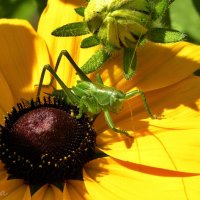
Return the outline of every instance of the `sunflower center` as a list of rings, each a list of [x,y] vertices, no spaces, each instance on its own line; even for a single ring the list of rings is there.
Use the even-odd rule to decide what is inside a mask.
[[[18,105],[18,110],[14,108],[12,113],[8,115],[5,121],[5,126],[0,126],[0,157],[4,164],[10,177],[23,179],[30,183],[49,183],[62,182],[67,179],[80,179],[83,166],[85,163],[92,159],[95,152],[95,139],[96,135],[92,128],[88,118],[84,115],[79,119],[74,118],[78,113],[78,109],[73,106],[67,105],[56,100],[52,101],[49,97],[48,103],[46,99],[43,104],[39,101],[31,103],[28,107],[21,104]]]
[[[19,142],[23,140],[27,143],[24,145],[30,144],[31,147],[40,152],[49,152],[58,151],[63,149],[65,144],[70,142],[70,137],[73,132],[72,130],[76,128],[73,118],[69,114],[62,110],[54,108],[42,107],[44,108],[38,108],[25,114],[15,122],[11,131],[13,135]]]

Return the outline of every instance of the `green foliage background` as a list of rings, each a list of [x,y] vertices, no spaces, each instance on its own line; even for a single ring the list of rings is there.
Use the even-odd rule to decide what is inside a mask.
[[[194,43],[200,44],[200,0],[175,0],[173,4],[170,7],[169,14],[169,18],[171,23],[171,27],[187,34],[188,36],[188,40]],[[47,2],[47,0],[0,0],[0,18],[21,18],[29,20],[36,29],[39,17],[41,13]]]
[[[188,40],[192,42],[200,44],[200,0],[175,0],[175,2],[171,5],[170,10],[170,14],[171,24],[172,28],[174,28],[187,34],[188,36]]]
[[[47,0],[0,0],[0,18],[14,18],[27,19],[36,29],[38,21],[38,20],[41,13],[45,6],[46,6]]]

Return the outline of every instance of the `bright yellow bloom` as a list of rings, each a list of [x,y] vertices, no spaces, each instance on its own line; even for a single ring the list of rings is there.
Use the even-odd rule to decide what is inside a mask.
[[[140,97],[133,98],[125,103],[122,111],[117,115],[113,115],[115,125],[128,131],[135,138],[132,142],[127,138],[110,130],[107,126],[102,115],[98,116],[95,122],[94,127],[97,133],[97,148],[112,157],[108,157],[95,159],[84,166],[83,173],[84,181],[74,180],[66,180],[63,192],[53,185],[44,185],[33,195],[32,200],[47,200],[88,199],[122,199],[126,200],[133,199],[142,200],[167,199],[183,199],[198,200],[200,195],[199,185],[200,181],[200,123],[199,125],[200,115],[199,111],[200,107],[200,78],[192,75],[195,70],[199,69],[200,61],[200,47],[189,43],[182,42],[172,45],[160,45],[148,44],[140,49],[138,53],[138,65],[136,77],[129,81],[125,81],[121,67],[121,59],[119,55],[106,63],[108,67],[101,72],[105,85],[111,85],[126,92],[138,88],[144,91],[151,109],[154,114],[162,116],[160,120],[149,119],[142,104]],[[65,2],[56,0],[50,0],[40,20],[38,34],[33,29],[25,20],[0,20],[0,87],[1,91],[0,106],[0,113],[2,117],[22,98],[29,99],[35,96],[35,84],[38,84],[42,66],[49,63],[53,66],[61,49],[67,49],[80,67],[91,54],[92,49],[83,50],[79,49],[80,38],[73,39],[69,38],[56,38],[50,35],[55,28],[75,20],[77,16],[73,10],[74,6],[82,5],[77,0],[77,5],[72,1]],[[29,185],[18,179],[7,180],[8,174],[0,162],[0,200],[27,200],[31,199]],[[59,74],[68,86],[74,85],[76,80],[75,73],[67,60],[63,59],[59,70]],[[46,84],[50,78],[46,76]]]

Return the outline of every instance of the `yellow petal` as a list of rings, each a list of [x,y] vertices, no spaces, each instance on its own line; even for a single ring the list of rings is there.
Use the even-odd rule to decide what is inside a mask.
[[[145,116],[145,112],[141,102],[137,101],[133,104],[134,100],[130,101],[124,108],[119,115],[113,117],[116,126],[129,131],[134,137],[132,141],[129,139],[109,130],[103,131],[107,128],[102,125],[102,117],[101,117],[95,121],[96,130],[98,130],[99,134],[97,138],[97,146],[107,154],[119,159],[145,165],[167,169],[188,172],[200,172],[200,115],[199,108],[200,110],[199,91],[200,81],[199,77],[191,77],[167,88],[147,93],[148,101],[152,109],[153,113],[160,115],[164,114],[164,117],[160,119],[148,119],[144,120]]]
[[[0,195],[0,200],[11,200],[16,199],[16,200],[20,199],[25,200],[30,200],[30,193],[29,186],[25,184],[24,184],[22,180],[11,180],[7,181],[7,180],[1,183],[0,184],[0,193],[3,195]]]
[[[157,89],[165,87],[184,79],[198,69],[199,69],[200,59],[200,46],[185,42],[179,42],[179,43],[160,45],[150,43],[141,48],[138,54],[138,72],[135,78],[135,82],[138,87],[144,91],[148,91]]]
[[[186,199],[197,200],[198,200],[200,195],[199,187],[198,186],[200,182],[200,176],[194,176],[196,177],[192,177],[184,178],[183,180],[185,187],[187,191],[187,194],[188,198]]]
[[[42,15],[41,16],[38,27],[38,32],[45,40],[49,49],[50,55],[51,53],[52,64],[54,67],[57,60],[58,56],[62,49],[63,50],[68,50],[73,59],[77,60],[78,56],[79,55],[78,50],[80,43],[80,37],[72,37],[66,38],[56,37],[51,35],[52,31],[59,27],[71,22],[81,21],[82,19],[74,10],[74,8],[79,7],[83,2],[79,0],[74,1],[70,0],[66,1],[60,0],[50,0]],[[64,80],[69,87],[71,87],[75,82],[75,73],[71,66],[70,62],[65,58],[63,58],[60,65],[58,72],[59,76]]]
[[[3,124],[4,119],[3,116],[4,114],[5,116],[6,112],[10,110],[14,104],[14,101],[12,93],[8,85],[8,84],[4,78],[4,77],[0,71],[0,90],[2,95],[0,99],[0,124]]]
[[[22,200],[31,200],[31,198],[30,187],[27,187],[23,198]]]
[[[150,91],[161,88],[166,87],[182,80],[191,74],[199,68],[200,62],[200,46],[189,43],[183,42],[178,42],[180,43],[160,45],[162,44],[147,43],[145,46],[140,47],[137,54],[138,64],[136,70],[136,75],[132,79],[128,81],[123,78],[123,70],[122,68],[123,64],[123,60],[122,53],[117,54],[113,56],[113,58],[106,62],[102,68],[99,73],[100,73],[104,81],[105,85],[111,85],[116,87],[124,91],[127,91],[137,87],[144,91]],[[84,54],[79,57],[84,56],[86,60],[92,53],[90,52],[88,56],[85,51]]]
[[[68,188],[65,182],[63,192],[63,200],[71,200],[71,196],[70,196]]]
[[[200,189],[195,191],[196,188],[191,191],[188,191],[186,185],[183,180],[187,180],[187,177],[192,182],[197,176],[192,174],[176,172],[154,168],[149,167],[135,164],[128,163],[113,159],[109,158],[102,158],[91,161],[86,167],[84,174],[84,180],[86,187],[88,191],[91,195],[93,199],[97,200],[106,199],[112,200],[116,199],[125,200],[133,199],[138,200],[150,200],[161,199],[165,200],[172,199],[187,199],[188,192],[194,195],[200,195]],[[200,180],[198,176],[198,181]]]
[[[0,51],[0,71],[6,82],[3,87],[8,89],[6,96],[11,92],[16,103],[20,98],[24,98],[29,99],[33,97],[33,93],[35,89],[34,85],[38,84],[41,72],[44,65],[49,63],[49,59],[48,52],[46,46],[44,42],[37,34],[28,22],[23,20],[18,20],[14,19],[10,20],[4,19],[0,19],[0,44],[1,42]],[[49,75],[46,76],[48,82]],[[8,100],[3,98],[4,102]],[[12,99],[7,101],[9,102],[13,99]],[[5,102],[5,106],[7,105]]]
[[[39,200],[37,199],[42,200],[62,200],[62,193],[58,188],[53,185],[46,185],[48,184],[45,185],[38,190],[37,192],[33,194],[32,199],[33,200]]]
[[[67,182],[64,186],[63,196],[63,200],[90,200],[92,199],[89,195],[86,189],[83,181],[75,180],[71,180]]]

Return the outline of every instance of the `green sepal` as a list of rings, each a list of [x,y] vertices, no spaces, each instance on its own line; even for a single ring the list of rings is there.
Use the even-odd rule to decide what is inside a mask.
[[[187,36],[183,33],[175,30],[168,29],[158,28],[154,28],[152,29],[148,32],[147,37],[150,41],[160,43],[170,43],[177,42],[182,40]]]
[[[29,184],[30,190],[31,195],[35,194],[43,185],[42,183],[38,184],[40,183],[36,184]]]
[[[63,26],[58,28],[52,32],[52,35],[57,36],[64,37],[73,36],[77,36],[84,35],[90,33],[90,31],[89,30],[86,22],[75,22],[77,23],[73,23],[67,24]]]
[[[83,17],[84,17],[84,15],[85,7],[79,7],[74,9],[77,14]]]
[[[108,157],[108,155],[103,152],[97,152],[93,155],[92,160],[105,157]]]
[[[72,104],[69,100],[66,95],[62,89],[57,89],[59,90],[55,89],[54,90],[52,93],[47,93],[45,92],[43,93],[51,97],[55,97],[55,98],[63,101],[69,104]]]
[[[93,72],[97,70],[103,65],[106,60],[110,58],[111,54],[106,50],[103,48],[98,50],[90,57],[90,58],[81,68],[82,71],[87,74]]]
[[[163,16],[167,9],[168,9],[169,5],[169,0],[153,0],[155,1],[149,0],[150,10],[151,10],[152,20],[154,20],[154,21],[160,17]]]
[[[200,69],[196,70],[193,74],[193,75],[198,76],[200,76]]]
[[[129,80],[135,73],[135,71],[137,63],[137,59],[136,52],[134,48],[124,48],[124,55],[123,59],[124,63],[124,75],[125,79]]]
[[[63,90],[61,89],[56,90],[58,89],[54,89],[54,91],[50,94],[47,95],[55,97],[59,99],[65,99],[66,97],[66,96]],[[46,92],[46,94],[47,94],[47,93]]]
[[[83,39],[81,43],[81,48],[87,48],[95,46],[100,44],[100,43],[99,39],[95,36],[90,36],[90,37]]]

